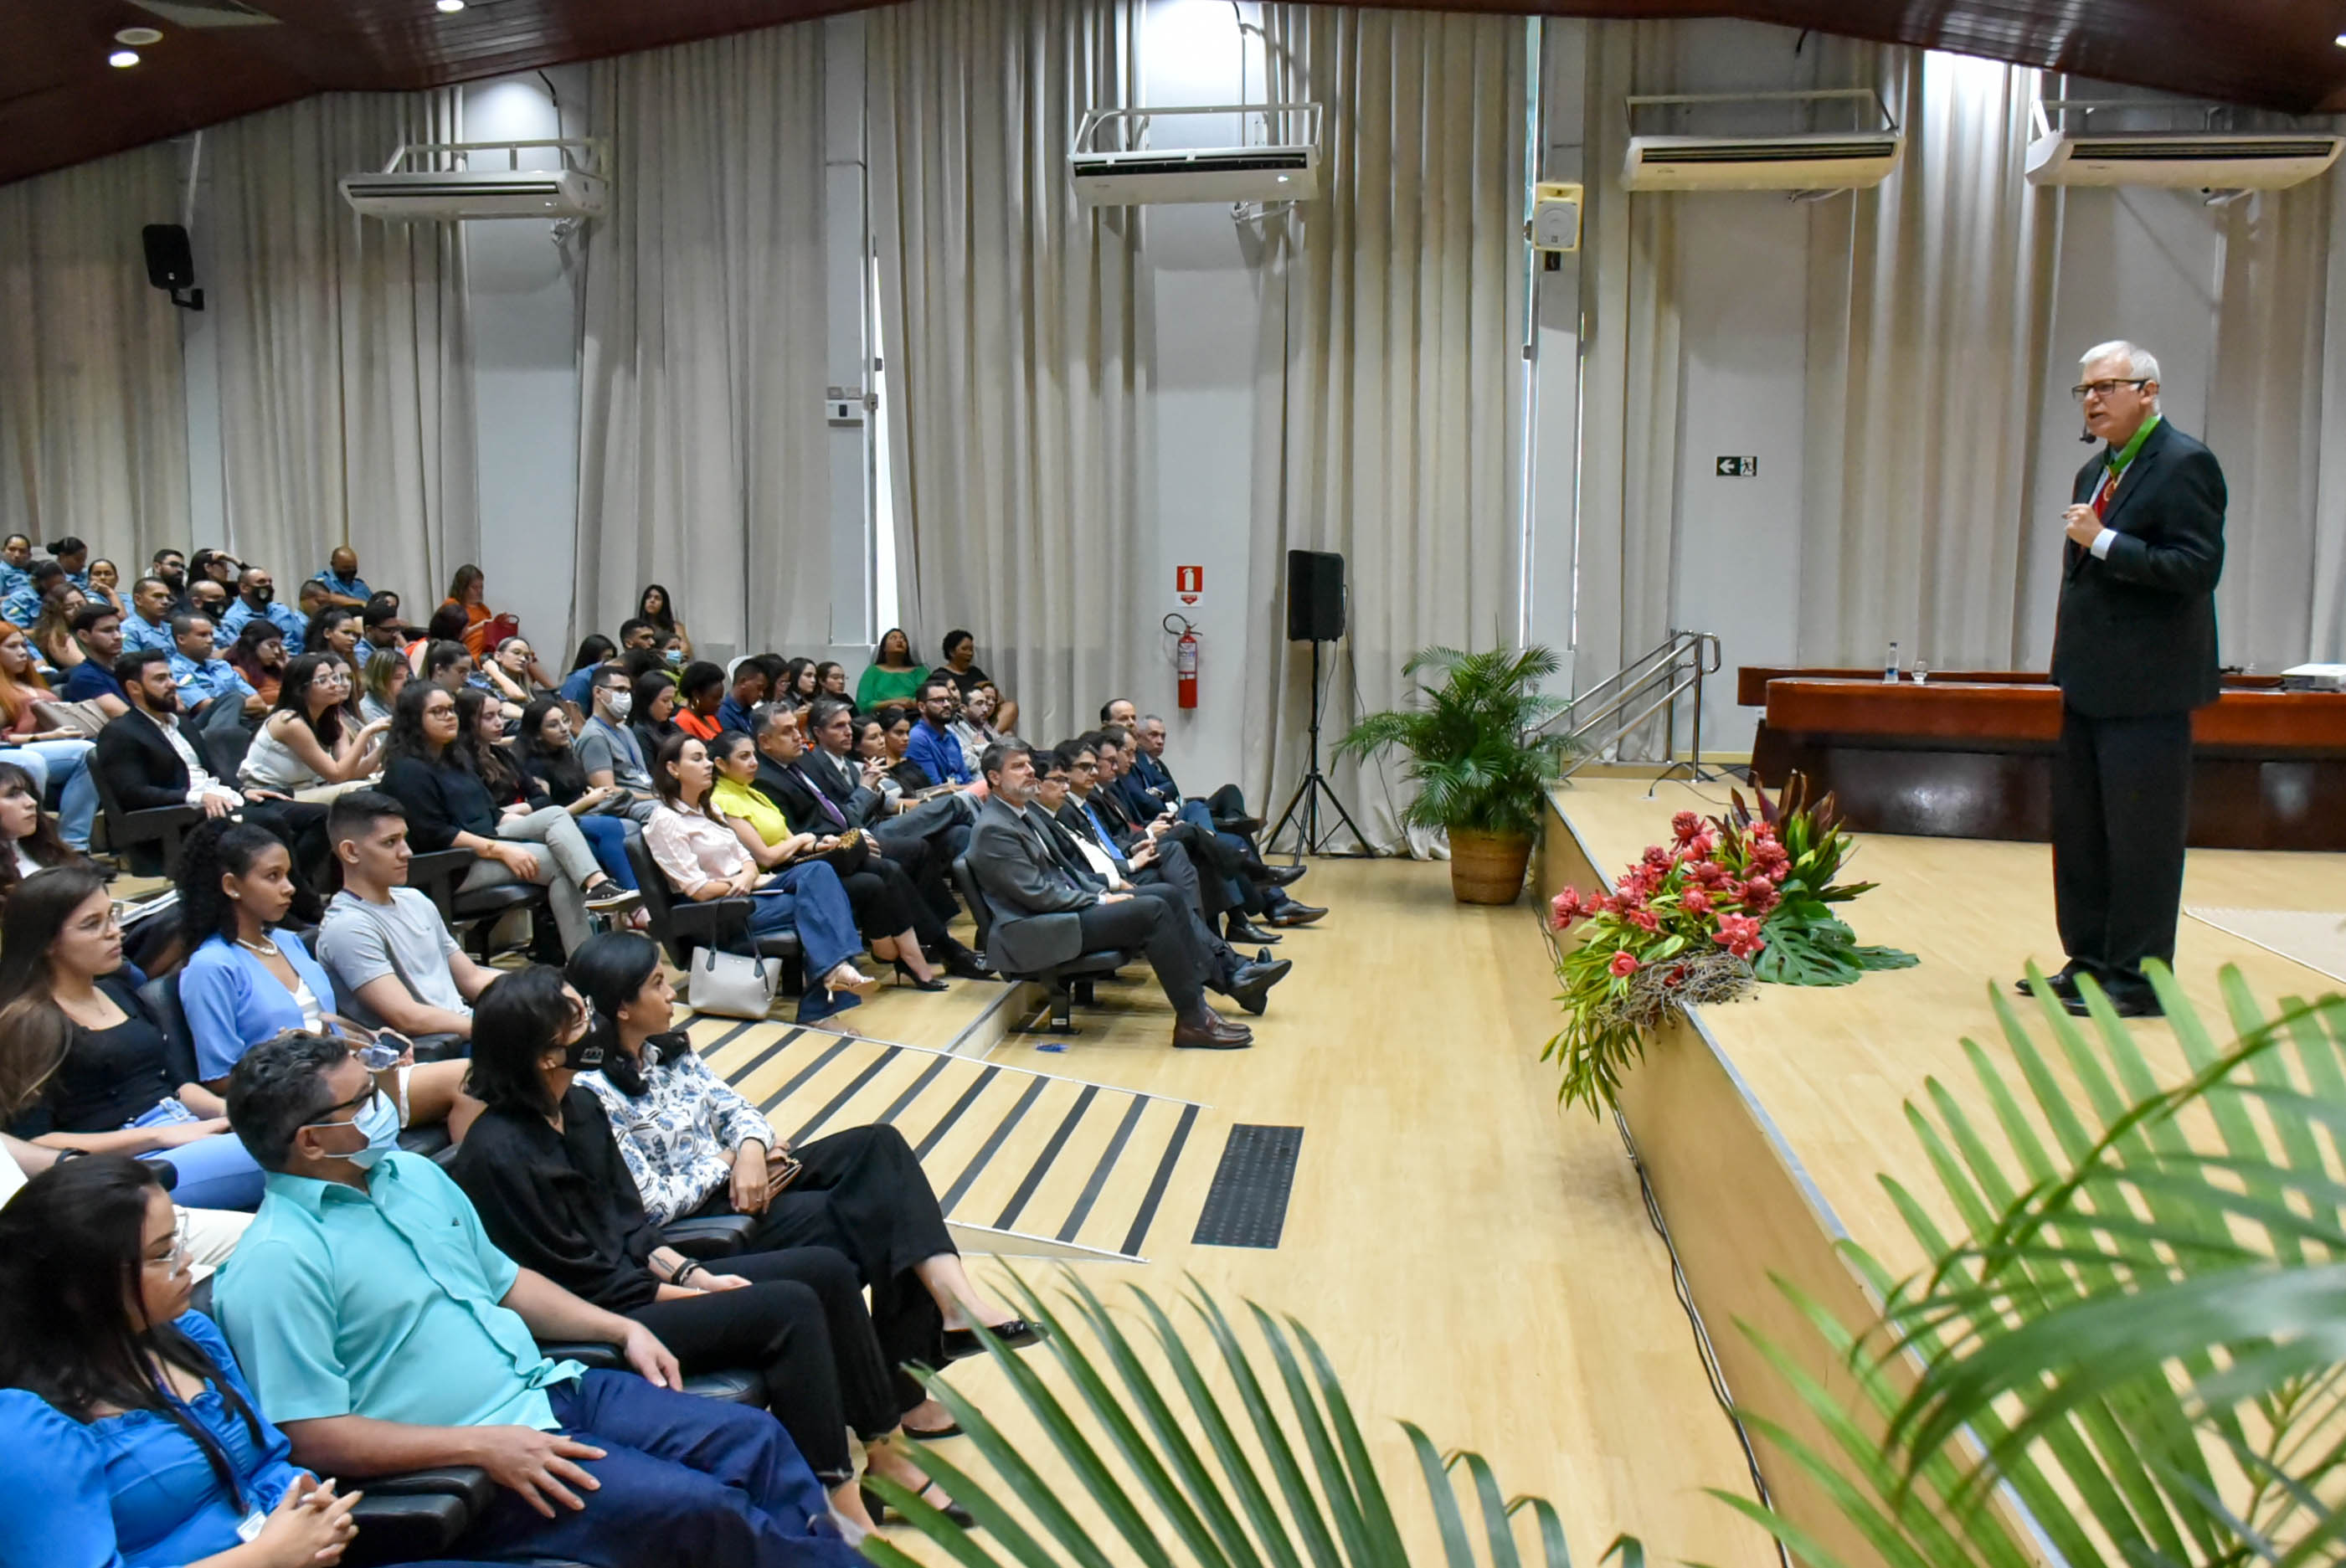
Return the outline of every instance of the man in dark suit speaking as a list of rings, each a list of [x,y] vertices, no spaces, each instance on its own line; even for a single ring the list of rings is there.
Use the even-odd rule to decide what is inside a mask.
[[[2216,459],[2204,445],[2160,418],[2158,363],[2148,352],[2124,341],[2103,344],[2086,354],[2076,393],[2089,433],[2106,444],[2079,473],[2065,519],[2064,578],[2057,612],[2052,677],[2064,694],[2064,721],[2054,768],[2052,819],[2056,920],[2068,962],[2049,983],[2072,1012],[2083,1012],[2075,980],[2090,972],[2123,1016],[2156,1015],[2160,1009],[2140,966],[2146,959],[2172,960],[2183,877],[2191,759],[2191,710],[2216,700],[2219,689],[2214,591],[2222,568],[2226,484]]]

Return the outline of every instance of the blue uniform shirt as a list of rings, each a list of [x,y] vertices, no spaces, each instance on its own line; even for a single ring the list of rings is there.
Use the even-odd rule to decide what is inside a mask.
[[[244,697],[255,695],[253,687],[225,660],[215,657],[200,664],[175,648],[169,658],[169,668],[176,685],[179,689],[184,708],[191,711],[201,703],[231,695],[240,703]]]
[[[264,618],[279,628],[282,635],[288,657],[300,657],[303,650],[305,623],[296,611],[280,602],[272,601],[264,611],[256,611],[240,596],[231,604],[221,618],[219,628],[219,639],[224,644],[233,641],[246,626],[255,619]]]

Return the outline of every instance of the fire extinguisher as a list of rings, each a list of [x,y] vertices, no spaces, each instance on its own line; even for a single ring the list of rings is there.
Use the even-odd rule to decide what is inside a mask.
[[[1165,625],[1169,632],[1178,621],[1180,630],[1176,645],[1175,665],[1177,676],[1178,707],[1185,710],[1194,710],[1198,705],[1198,675],[1199,639],[1193,624],[1178,616],[1168,616]]]

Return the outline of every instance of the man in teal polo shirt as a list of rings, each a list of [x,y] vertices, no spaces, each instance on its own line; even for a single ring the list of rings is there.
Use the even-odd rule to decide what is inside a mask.
[[[861,1561],[835,1532],[823,1492],[778,1422],[763,1410],[681,1394],[677,1360],[642,1325],[592,1306],[496,1251],[461,1190],[431,1160],[397,1150],[397,1114],[342,1040],[291,1031],[249,1051],[229,1081],[230,1125],[268,1175],[265,1201],[216,1289],[216,1309],[266,1413],[291,1439],[296,1463],[352,1480],[448,1465],[479,1466],[503,1489],[458,1543],[463,1555],[491,1560],[562,1559],[601,1567],[842,1568]],[[532,1336],[617,1343],[635,1373],[591,1370],[542,1355]]]

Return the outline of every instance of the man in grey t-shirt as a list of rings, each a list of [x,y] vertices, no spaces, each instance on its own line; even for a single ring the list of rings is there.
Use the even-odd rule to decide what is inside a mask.
[[[573,746],[589,787],[613,786],[621,792],[598,809],[643,820],[658,803],[648,769],[650,765],[627,724],[633,700],[626,671],[616,666],[605,666],[597,672],[591,694],[592,708]]]
[[[428,896],[404,885],[409,860],[406,820],[397,801],[377,791],[355,791],[337,798],[329,817],[328,832],[343,873],[344,888],[326,908],[316,943],[318,958],[333,980],[340,1010],[367,1027],[389,1027],[411,1036],[453,1034],[470,1039],[473,1001],[497,976],[461,951]]]

